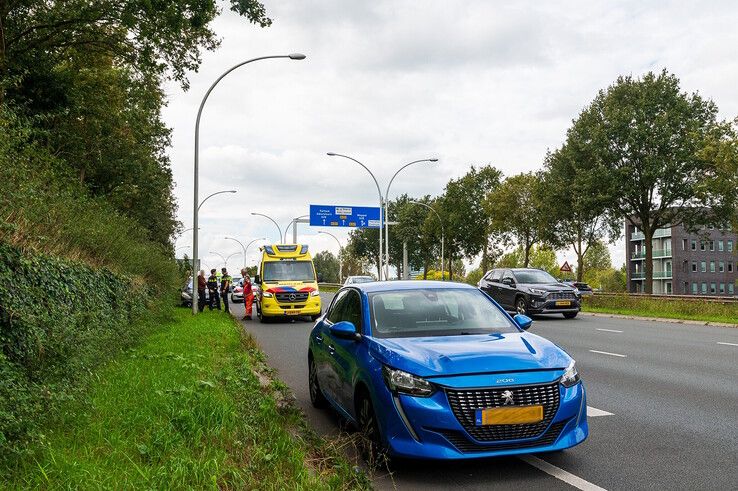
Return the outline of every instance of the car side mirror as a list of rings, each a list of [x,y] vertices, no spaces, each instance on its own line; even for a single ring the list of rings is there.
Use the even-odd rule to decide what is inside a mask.
[[[262,283],[261,278],[259,274],[256,274],[254,277],[254,283],[256,284],[260,284]]]
[[[357,341],[361,338],[361,335],[357,332],[354,324],[348,321],[340,321],[330,326],[330,333],[337,338],[346,339]]]
[[[511,278],[507,277],[509,278],[504,278],[502,279],[502,283],[509,286],[513,286],[515,285],[515,281]]]
[[[520,328],[524,330],[528,330],[531,326],[533,322],[531,318],[522,314],[516,314],[513,319]]]

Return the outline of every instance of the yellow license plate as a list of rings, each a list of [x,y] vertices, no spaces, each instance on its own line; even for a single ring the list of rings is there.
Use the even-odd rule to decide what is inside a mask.
[[[569,306],[571,305],[571,301],[565,300],[567,301],[556,301],[555,304],[557,306]]]
[[[286,313],[284,314],[289,315],[299,315],[300,313],[300,311],[298,310],[288,310],[284,312]]]
[[[495,425],[518,424],[537,423],[543,420],[543,406],[539,405],[531,406],[520,406],[502,407],[476,410],[476,422],[477,426],[488,425]]]

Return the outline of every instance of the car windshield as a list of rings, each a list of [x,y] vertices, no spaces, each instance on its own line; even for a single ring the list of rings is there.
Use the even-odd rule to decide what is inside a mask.
[[[315,279],[312,263],[309,261],[295,261],[283,260],[283,261],[264,262],[263,282],[276,281],[314,281]]]
[[[371,293],[369,299],[372,321],[372,335],[380,338],[407,337],[447,336],[457,335],[519,332],[518,328],[481,291],[474,289],[435,288],[431,289],[401,290]]]
[[[374,281],[372,277],[365,276],[361,276],[359,277],[353,277],[350,282],[356,284],[361,283],[365,283]]]
[[[516,278],[519,283],[536,284],[544,284],[557,283],[556,279],[548,273],[541,270],[526,270],[524,271],[515,271],[514,274]]]

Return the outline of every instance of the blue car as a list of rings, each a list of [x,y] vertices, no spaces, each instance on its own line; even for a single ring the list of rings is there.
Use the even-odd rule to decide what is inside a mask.
[[[573,360],[566,352],[548,340],[525,331],[532,320],[522,315],[511,317],[485,293],[469,285],[445,282],[407,281],[366,283],[345,287],[338,292],[330,306],[311,331],[308,352],[310,398],[315,407],[332,407],[362,432],[362,451],[368,460],[381,456],[438,459],[465,459],[563,450],[583,442],[588,436],[585,390]]]

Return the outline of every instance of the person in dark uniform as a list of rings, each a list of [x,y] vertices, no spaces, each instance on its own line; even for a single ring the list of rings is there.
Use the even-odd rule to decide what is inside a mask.
[[[209,292],[209,309],[213,310],[217,307],[218,310],[221,310],[219,290],[218,279],[216,275],[216,269],[211,269],[211,274],[208,279],[207,284]]]
[[[206,296],[207,281],[205,277],[205,270],[200,270],[197,281],[198,308],[201,313],[203,311],[205,306]]]
[[[221,270],[222,272],[220,286],[220,290],[223,300],[224,310],[229,313],[229,294],[230,288],[232,284],[232,277],[228,273],[225,267]]]

